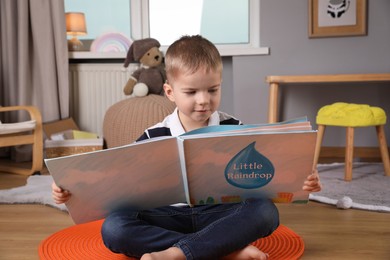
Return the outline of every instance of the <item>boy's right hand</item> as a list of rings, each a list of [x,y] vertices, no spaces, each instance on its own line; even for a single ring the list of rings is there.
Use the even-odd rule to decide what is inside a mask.
[[[53,182],[52,185],[52,197],[56,204],[60,204],[64,203],[70,199],[71,193],[70,192],[59,187]]]

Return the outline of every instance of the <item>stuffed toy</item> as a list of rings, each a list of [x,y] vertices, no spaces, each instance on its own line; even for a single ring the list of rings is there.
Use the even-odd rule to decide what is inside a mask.
[[[133,72],[126,85],[123,90],[126,95],[131,95],[139,97],[145,96],[149,94],[155,94],[159,95],[163,94],[163,85],[166,79],[166,75],[163,60],[163,53],[159,50],[160,44],[156,39],[150,38],[144,38],[146,39],[137,40],[133,42],[129,49],[125,60],[124,67],[127,68],[130,63],[136,62],[140,63],[140,68]]]

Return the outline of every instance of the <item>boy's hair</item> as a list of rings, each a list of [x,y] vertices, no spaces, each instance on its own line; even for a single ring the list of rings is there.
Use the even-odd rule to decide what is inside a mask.
[[[168,82],[171,81],[181,73],[186,74],[192,74],[200,69],[204,69],[206,72],[213,71],[218,71],[222,72],[222,60],[218,50],[213,43],[199,35],[189,36],[186,35],[172,43],[167,50],[165,57],[165,66]]]

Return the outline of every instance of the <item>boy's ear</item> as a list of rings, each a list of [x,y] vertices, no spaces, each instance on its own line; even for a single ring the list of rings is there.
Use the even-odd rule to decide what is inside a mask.
[[[170,101],[174,102],[175,100],[173,95],[173,91],[172,86],[167,83],[164,83],[163,87],[164,89],[165,94],[169,99]]]

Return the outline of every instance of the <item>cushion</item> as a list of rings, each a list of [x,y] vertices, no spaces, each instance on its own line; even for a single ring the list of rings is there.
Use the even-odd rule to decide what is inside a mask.
[[[22,132],[29,131],[35,129],[36,122],[35,120],[31,120],[29,121],[22,122],[16,123],[1,123],[1,120],[0,123],[0,134],[9,134]]]
[[[40,260],[65,259],[125,259],[136,259],[134,258],[129,258],[121,254],[114,254],[105,247],[102,240],[100,231],[103,220],[96,221],[75,225],[56,232],[41,242],[38,249]],[[298,259],[304,254],[304,242],[302,238],[292,230],[284,225],[280,225],[270,236],[256,240],[251,244],[270,255],[269,259]]]
[[[317,124],[322,125],[342,126],[347,127],[360,127],[382,125],[386,124],[386,113],[382,108],[370,106],[366,104],[357,104],[351,103],[337,102],[330,105],[323,106],[317,113],[316,122]]]

